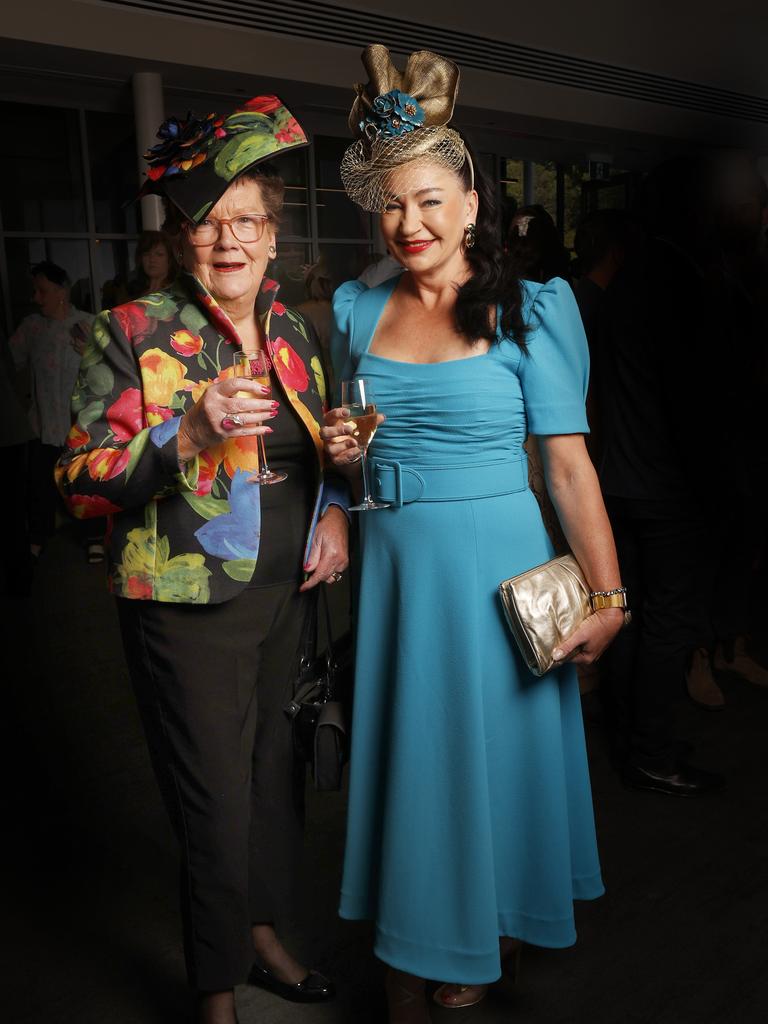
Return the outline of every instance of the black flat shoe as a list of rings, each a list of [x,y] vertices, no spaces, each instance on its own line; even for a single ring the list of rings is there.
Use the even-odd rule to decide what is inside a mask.
[[[644,768],[634,765],[627,765],[622,774],[624,783],[631,787],[675,796],[690,797],[699,796],[722,789],[725,784],[725,778],[721,774],[710,772],[679,762],[673,771],[669,771]]]
[[[315,1003],[331,1001],[336,995],[334,983],[317,972],[311,970],[303,980],[295,984],[291,984],[280,981],[269,970],[254,963],[248,978],[248,983],[262,988],[290,1001],[300,1003]]]

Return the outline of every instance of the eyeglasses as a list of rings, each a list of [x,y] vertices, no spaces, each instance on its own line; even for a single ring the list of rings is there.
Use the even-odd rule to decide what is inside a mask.
[[[225,224],[229,225],[234,238],[243,243],[258,242],[263,236],[265,224],[269,219],[269,215],[258,213],[245,213],[233,218],[218,218],[208,217],[199,224],[187,223],[185,229],[190,243],[194,246],[207,246],[216,243],[221,236],[222,228]]]

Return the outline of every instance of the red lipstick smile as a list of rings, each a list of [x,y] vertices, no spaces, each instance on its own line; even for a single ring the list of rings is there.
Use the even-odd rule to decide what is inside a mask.
[[[404,252],[414,254],[423,253],[434,243],[435,239],[416,239],[408,241],[402,241],[398,243]]]
[[[215,262],[213,265],[214,269],[218,272],[228,273],[240,270],[245,267],[245,263],[240,262],[238,263],[233,263]]]

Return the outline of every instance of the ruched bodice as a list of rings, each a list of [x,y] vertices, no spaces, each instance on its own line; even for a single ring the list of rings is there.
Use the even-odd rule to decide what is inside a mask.
[[[515,371],[521,355],[518,347],[505,342],[503,354],[496,346],[486,354],[435,364],[408,364],[365,353],[358,363],[358,374],[373,381],[378,409],[388,417],[376,435],[373,452],[380,458],[402,459],[407,447],[407,458],[420,465],[444,464],[479,459],[484,461],[520,457],[526,433],[523,397],[519,379]]]

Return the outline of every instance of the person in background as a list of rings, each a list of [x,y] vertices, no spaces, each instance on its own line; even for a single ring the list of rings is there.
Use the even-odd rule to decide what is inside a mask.
[[[570,282],[570,254],[563,244],[553,219],[543,206],[534,204],[520,207],[515,211],[505,243],[506,257],[514,271],[520,278],[542,284],[558,277]]]
[[[768,403],[768,274],[763,251],[763,217],[768,204],[768,189],[749,153],[725,150],[710,159],[713,247],[717,270],[706,268],[709,283],[724,308],[722,340],[727,357],[718,361],[722,408],[730,410],[729,453],[730,480],[726,499],[715,503],[717,514],[711,517],[716,558],[710,615],[713,634],[709,645],[696,648],[688,676],[688,691],[694,700],[713,691],[712,669],[734,673],[754,684],[768,688],[768,671],[747,648],[754,615],[753,599],[755,570],[764,548],[768,513],[768,460],[765,445],[765,410]]]
[[[115,596],[128,667],[159,786],[179,843],[182,869],[181,900],[188,974],[202,1024],[237,1024],[234,988],[246,980],[293,1002],[320,1002],[334,997],[333,983],[297,961],[277,937],[290,915],[303,839],[303,768],[295,756],[290,720],[283,710],[292,698],[304,629],[313,612],[312,587],[338,581],[347,563],[346,495],[324,474],[320,430],[327,388],[313,327],[277,300],[279,284],[265,273],[276,254],[285,184],[263,161],[306,145],[305,133],[278,97],[259,95],[228,116],[165,121],[150,156],[149,186],[164,197],[167,229],[185,268],[173,286],[98,315],[72,404],[78,415],[58,470],[59,484],[75,516],[110,512],[108,587]],[[268,356],[269,378],[236,377],[235,356],[240,353]],[[259,442],[265,437],[271,468],[287,475],[274,485],[253,480],[260,467]]]
[[[305,283],[306,299],[295,307],[305,319],[312,323],[323,351],[326,364],[330,368],[330,356],[329,351],[332,320],[331,300],[333,293],[333,284],[322,254],[316,262],[305,267]]]
[[[358,276],[358,280],[369,288],[373,288],[401,272],[402,264],[390,254],[382,255],[378,254],[375,260],[366,267]]]
[[[574,249],[577,258],[576,269],[578,275],[573,287],[589,344],[591,359],[594,354],[601,302],[607,289],[623,265],[633,242],[637,243],[639,231],[630,215],[624,210],[607,209],[593,211],[580,222],[574,237]]]
[[[587,446],[594,463],[598,466],[600,455],[600,415],[597,406],[597,390],[595,383],[599,376],[599,347],[600,312],[606,291],[628,258],[637,253],[641,244],[640,230],[628,213],[622,210],[597,210],[588,215],[580,224],[575,234],[574,242],[577,276],[573,288],[590,349],[590,383],[587,399],[587,412],[590,429]]]
[[[70,300],[70,278],[63,268],[49,261],[43,261],[32,267],[33,299],[40,312],[26,317],[10,338],[10,351],[17,372],[26,371],[29,391],[29,419],[35,438],[29,442],[28,511],[29,550],[33,558],[39,556],[45,543],[55,532],[57,495],[53,472],[71,425],[70,403],[79,368],[82,348],[81,339],[89,329],[94,316],[74,307]]]
[[[633,621],[603,658],[601,690],[606,728],[618,771],[627,785],[662,794],[694,798],[723,788],[725,777],[691,763],[677,734],[677,708],[689,678],[689,693],[711,710],[722,706],[723,698],[709,670],[697,673],[695,651],[711,652],[714,644],[711,598],[722,532],[734,529],[749,489],[761,476],[759,412],[751,397],[758,375],[760,338],[753,330],[751,312],[723,270],[723,251],[715,230],[710,163],[702,158],[684,155],[658,166],[647,181],[644,212],[645,244],[638,260],[625,264],[605,293],[601,316],[598,388],[603,440],[599,473],[624,576],[635,597]]]
[[[141,233],[137,242],[135,255],[136,271],[128,286],[128,298],[136,298],[166,289],[171,286],[179,271],[179,266],[170,239],[163,231],[147,230]]]

